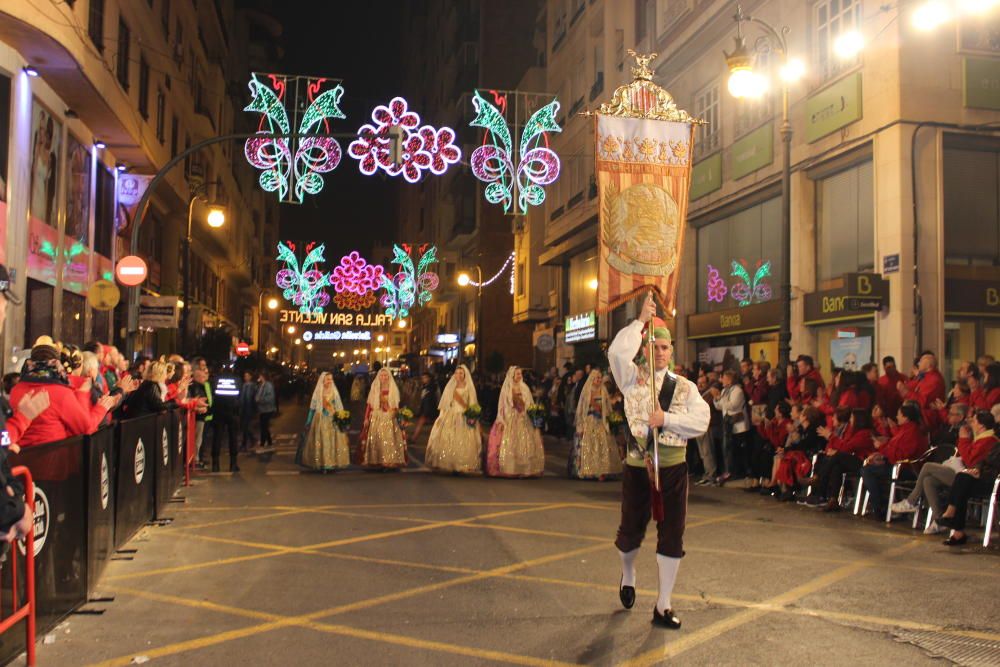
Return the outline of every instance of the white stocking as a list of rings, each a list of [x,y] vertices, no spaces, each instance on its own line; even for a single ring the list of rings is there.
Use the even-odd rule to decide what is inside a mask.
[[[657,554],[657,562],[659,579],[658,592],[658,597],[656,607],[661,614],[672,608],[671,603],[671,596],[681,559]]]
[[[621,560],[622,572],[622,586],[635,586],[636,576],[635,562],[639,549],[637,548],[627,552],[618,551]]]

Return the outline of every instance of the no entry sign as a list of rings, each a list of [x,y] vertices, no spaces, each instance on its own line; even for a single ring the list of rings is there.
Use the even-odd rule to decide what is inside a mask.
[[[242,357],[249,356],[250,352],[249,345],[245,342],[239,342],[236,346],[236,351],[237,355]]]
[[[147,278],[148,270],[146,263],[141,257],[132,255],[126,256],[119,260],[115,268],[115,275],[119,283],[128,286],[136,286],[142,283]]]

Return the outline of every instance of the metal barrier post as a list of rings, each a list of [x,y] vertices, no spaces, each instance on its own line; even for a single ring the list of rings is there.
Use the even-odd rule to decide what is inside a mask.
[[[4,633],[23,618],[26,622],[26,648],[27,666],[32,667],[36,664],[35,643],[36,619],[34,552],[34,525],[25,538],[25,589],[26,604],[18,608],[17,581],[17,547],[13,544],[10,550],[11,556],[12,584],[12,612],[9,617],[0,622],[0,634]],[[25,490],[26,502],[34,516],[34,486],[29,470],[23,466],[17,466],[12,469],[13,476],[23,476],[25,480]]]

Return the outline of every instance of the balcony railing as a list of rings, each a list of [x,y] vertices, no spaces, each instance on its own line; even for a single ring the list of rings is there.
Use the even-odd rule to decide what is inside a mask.
[[[565,209],[562,205],[551,212],[550,217],[550,221],[553,221],[557,219],[562,216],[565,211]]]

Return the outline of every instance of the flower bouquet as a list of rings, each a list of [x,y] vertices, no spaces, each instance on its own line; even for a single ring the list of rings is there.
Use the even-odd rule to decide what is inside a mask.
[[[534,427],[540,429],[544,426],[545,416],[547,411],[544,405],[539,403],[533,403],[526,410],[527,414],[531,420]]]
[[[477,404],[472,404],[467,407],[463,413],[467,424],[470,428],[474,428],[480,419],[482,412],[481,406]]]
[[[351,421],[351,413],[346,410],[338,410],[334,412],[333,421],[340,431],[345,433],[348,431]]]
[[[618,412],[611,412],[611,413],[606,420],[610,430],[613,435],[617,435],[620,433],[625,421],[622,413]]]
[[[401,428],[405,428],[409,425],[415,415],[412,410],[402,406],[397,413],[397,422]]]

